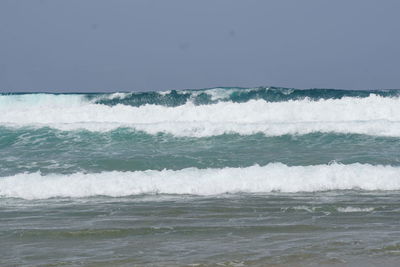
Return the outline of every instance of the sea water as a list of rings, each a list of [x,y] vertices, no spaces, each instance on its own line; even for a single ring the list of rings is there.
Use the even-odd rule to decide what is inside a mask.
[[[153,92],[70,94],[0,94],[0,266],[7,266],[331,266],[371,266],[378,265],[396,266],[400,260],[400,135],[400,91],[392,90],[359,91],[318,89],[261,88],[215,88],[211,89]]]

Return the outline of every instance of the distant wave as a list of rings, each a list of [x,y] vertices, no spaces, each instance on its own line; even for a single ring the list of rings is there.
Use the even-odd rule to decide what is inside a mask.
[[[190,168],[177,171],[169,170],[156,171],[152,170],[132,172],[108,172],[87,174],[77,173],[69,175],[55,174],[43,176],[39,173],[25,174],[18,174],[13,176],[0,178],[0,196],[29,199],[42,199],[54,197],[87,197],[100,195],[114,197],[147,194],[176,194],[213,195],[229,193],[265,193],[277,191],[282,192],[308,192],[338,190],[400,190],[400,168],[380,165],[358,164],[343,165],[339,164],[290,167],[280,163],[272,163],[265,166],[255,166],[244,168],[202,169]]]
[[[137,106],[121,104],[111,105],[99,104],[100,100],[88,99],[88,95],[60,95],[38,94],[6,95],[0,95],[0,125],[11,127],[50,127],[65,130],[85,129],[92,131],[108,131],[122,127],[131,128],[151,134],[163,132],[178,136],[202,137],[219,135],[227,133],[237,133],[243,135],[262,133],[268,136],[276,136],[288,134],[306,134],[316,132],[350,133],[383,136],[400,136],[400,98],[394,95],[398,91],[384,91],[376,93],[349,90],[348,94],[358,94],[363,96],[346,96],[344,92],[340,93],[343,97],[321,97],[335,94],[336,90],[322,91],[318,89],[316,95],[320,94],[318,100],[313,100],[308,97],[300,99],[275,102],[254,99],[244,102],[235,102],[230,95],[230,100],[204,105],[197,105],[191,102],[176,106],[149,104]],[[108,95],[112,99],[124,99],[124,95]],[[244,90],[252,91],[253,89],[236,89],[239,94]],[[134,93],[128,97],[133,98]],[[391,96],[382,96],[386,94]]]
[[[304,89],[306,90],[272,87],[259,87],[257,88],[218,88],[194,90],[184,90],[178,91],[174,90],[161,92],[147,92],[125,93],[118,93],[94,96],[90,97],[96,103],[100,104],[113,105],[122,104],[126,105],[139,106],[147,104],[152,104],[168,106],[178,106],[188,103],[192,103],[196,105],[213,104],[220,102],[228,102],[243,103],[252,100],[264,100],[270,102],[280,102],[292,100],[298,100],[307,99],[316,101],[322,99],[340,99],[344,97],[367,97],[373,94],[385,97],[400,96],[400,91],[396,90],[387,90],[383,91],[375,90],[342,90],[320,89]]]
[[[300,89],[273,87],[239,88],[237,87],[224,87],[220,88],[216,88],[192,90],[180,90],[137,92],[99,93],[77,94],[47,94],[43,93],[33,94],[15,94],[10,93],[6,94],[0,94],[0,103],[4,103],[6,99],[14,104],[18,102],[32,104],[54,103],[59,104],[64,101],[65,104],[72,104],[73,102],[88,101],[95,104],[102,104],[112,106],[120,104],[134,106],[140,106],[150,104],[174,107],[190,103],[197,105],[201,105],[214,104],[220,102],[226,102],[243,103],[252,100],[263,100],[269,102],[282,102],[292,100],[302,100],[306,99],[315,101],[323,99],[340,99],[346,97],[353,97],[362,98],[374,95],[385,97],[396,97],[400,96],[400,90],[347,90],[325,89]]]

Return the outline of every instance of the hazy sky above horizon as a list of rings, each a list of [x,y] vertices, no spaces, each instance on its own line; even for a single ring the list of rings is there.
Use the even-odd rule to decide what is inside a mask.
[[[145,0],[84,0],[1,0],[0,5],[0,91],[90,91],[151,90],[216,87],[221,86],[276,86],[302,88],[329,88],[362,89],[400,88],[399,66],[400,62],[400,1],[396,0],[272,0],[266,1],[204,0],[200,1],[180,0],[159,1]]]

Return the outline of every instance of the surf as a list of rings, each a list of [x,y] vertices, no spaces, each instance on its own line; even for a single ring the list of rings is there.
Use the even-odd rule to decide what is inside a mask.
[[[362,164],[357,163],[346,165],[337,163],[322,165],[296,166],[290,166],[280,163],[271,163],[264,166],[255,165],[250,167],[240,168],[209,168],[205,169],[189,168],[178,170],[152,170],[129,172],[120,172],[116,171],[96,173],[76,173],[67,175],[59,174],[42,175],[38,173],[22,173],[11,176],[0,178],[0,196],[4,198],[42,199],[58,197],[66,197],[75,198],[99,196],[117,197],[150,194],[198,195],[203,196],[227,194],[284,192],[288,193],[305,192],[313,192],[339,190],[387,191],[400,190],[400,168],[391,166]]]
[[[80,94],[64,95],[31,94],[25,95],[1,95],[0,106],[0,125],[8,127],[48,127],[68,131],[80,129],[91,131],[109,131],[121,128],[130,128],[150,134],[166,133],[181,137],[204,137],[235,133],[242,135],[249,135],[260,133],[270,136],[305,134],[318,132],[325,133],[343,133],[400,137],[400,98],[396,96],[383,96],[378,94],[370,93],[364,97],[344,96],[340,98],[320,98],[316,100],[305,98],[293,100],[273,102],[262,99],[252,99],[246,102],[224,101],[208,104],[200,105],[190,102],[176,106],[153,104],[147,104],[136,106],[119,103],[115,105],[100,104],[98,99],[105,95],[89,96]],[[112,99],[116,98],[121,99],[124,95],[108,96]]]

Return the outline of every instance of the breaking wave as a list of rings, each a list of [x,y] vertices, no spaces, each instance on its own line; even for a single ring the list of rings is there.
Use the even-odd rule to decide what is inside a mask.
[[[125,104],[121,101],[114,105],[103,104],[105,95],[87,95],[83,94],[59,95],[40,94],[0,95],[0,125],[11,127],[50,127],[63,130],[85,129],[91,131],[108,131],[123,127],[131,128],[151,134],[162,133],[168,133],[177,136],[199,137],[220,135],[228,133],[237,133],[243,135],[262,133],[268,136],[276,136],[288,134],[306,134],[316,132],[325,132],[363,134],[381,136],[400,136],[400,98],[396,96],[397,91],[378,91],[382,93],[353,91],[338,93],[334,90],[326,90],[325,95],[329,96],[335,93],[343,97],[324,98],[320,89],[315,98],[307,96],[300,99],[295,98],[277,102],[254,98],[244,102],[236,101],[229,94],[229,101],[224,101],[203,105],[198,105],[192,102],[187,102],[177,106],[172,105],[148,104],[138,106]],[[137,97],[133,92],[129,95],[119,93],[107,95],[108,100],[122,99]],[[249,89],[236,89],[232,92],[253,91]],[[300,94],[301,89],[287,94]],[[208,89],[217,91],[223,89]],[[350,95],[357,94],[356,98]]]
[[[281,163],[272,163],[265,166],[255,166],[243,168],[204,169],[190,168],[175,171],[171,170],[165,170],[159,171],[153,170],[130,172],[117,172],[117,171],[87,174],[81,173],[76,173],[68,175],[54,174],[43,176],[39,173],[23,174],[0,178],[0,196],[5,197],[32,199],[42,199],[56,197],[79,197],[102,196],[117,197],[146,194],[167,194],[214,195],[230,193],[255,193],[284,192],[310,192],[336,190],[400,190],[400,168],[396,167],[355,163],[347,165],[338,164],[302,166],[288,166]]]

